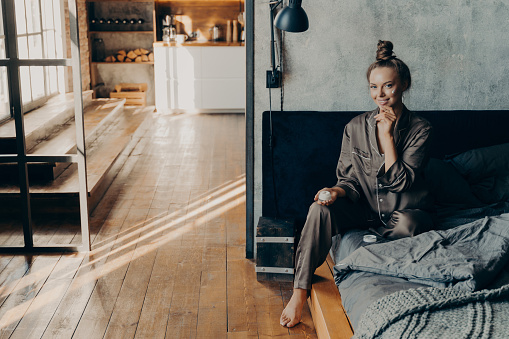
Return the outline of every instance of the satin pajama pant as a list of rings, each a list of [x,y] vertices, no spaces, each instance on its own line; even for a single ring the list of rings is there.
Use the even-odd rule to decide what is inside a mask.
[[[342,234],[351,229],[374,229],[386,238],[395,239],[416,235],[429,230],[433,228],[433,220],[430,214],[422,210],[414,209],[401,210],[393,212],[387,223],[383,224],[375,213],[367,204],[351,202],[348,198],[339,198],[330,206],[323,206],[315,202],[310,206],[306,222],[302,231],[295,258],[295,269],[294,288],[307,289],[311,288],[312,277],[315,271],[326,259],[332,244],[332,236]]]

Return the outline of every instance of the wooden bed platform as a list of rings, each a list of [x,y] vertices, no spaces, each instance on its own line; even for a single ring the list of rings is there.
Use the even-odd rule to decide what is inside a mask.
[[[350,338],[353,336],[353,330],[350,322],[341,302],[341,297],[333,277],[332,269],[334,265],[329,255],[326,262],[316,270],[311,292],[310,298],[308,298],[308,303],[316,330],[317,335],[319,339],[329,338],[331,339],[335,338],[339,339]]]

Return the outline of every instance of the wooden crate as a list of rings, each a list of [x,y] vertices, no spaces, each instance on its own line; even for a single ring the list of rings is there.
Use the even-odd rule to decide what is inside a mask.
[[[256,266],[257,280],[262,281],[293,281],[294,271],[294,245],[295,223],[294,219],[284,219],[265,217],[260,217],[257,227],[257,234],[256,239],[257,251]]]
[[[121,83],[115,86],[115,91],[110,92],[110,98],[115,98],[126,99],[126,105],[131,105],[146,106],[146,92],[148,87],[147,83]]]

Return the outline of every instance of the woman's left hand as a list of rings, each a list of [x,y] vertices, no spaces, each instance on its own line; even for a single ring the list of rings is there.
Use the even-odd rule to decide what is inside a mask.
[[[392,136],[392,135],[397,118],[395,113],[392,107],[388,107],[382,106],[378,114],[374,117],[377,122],[377,126],[379,131],[379,136]]]

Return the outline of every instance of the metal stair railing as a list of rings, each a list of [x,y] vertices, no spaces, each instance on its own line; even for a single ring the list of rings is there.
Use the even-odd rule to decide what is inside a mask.
[[[90,236],[88,206],[88,192],[84,124],[80,54],[77,8],[75,0],[68,0],[70,24],[71,48],[71,59],[19,59],[18,53],[15,10],[14,5],[14,0],[2,0],[2,9],[6,46],[6,59],[0,59],[0,66],[7,67],[10,103],[15,122],[17,154],[0,155],[0,163],[18,163],[20,193],[22,206],[22,217],[24,241],[24,246],[0,246],[0,253],[53,252],[67,252],[90,251]],[[25,139],[24,122],[22,103],[20,74],[19,68],[25,66],[72,66],[76,132],[77,153],[65,155],[33,155],[27,154]],[[30,202],[30,193],[27,166],[27,162],[61,162],[78,163],[80,217],[82,242],[80,246],[70,245],[61,245],[35,246],[33,240],[32,217]]]

